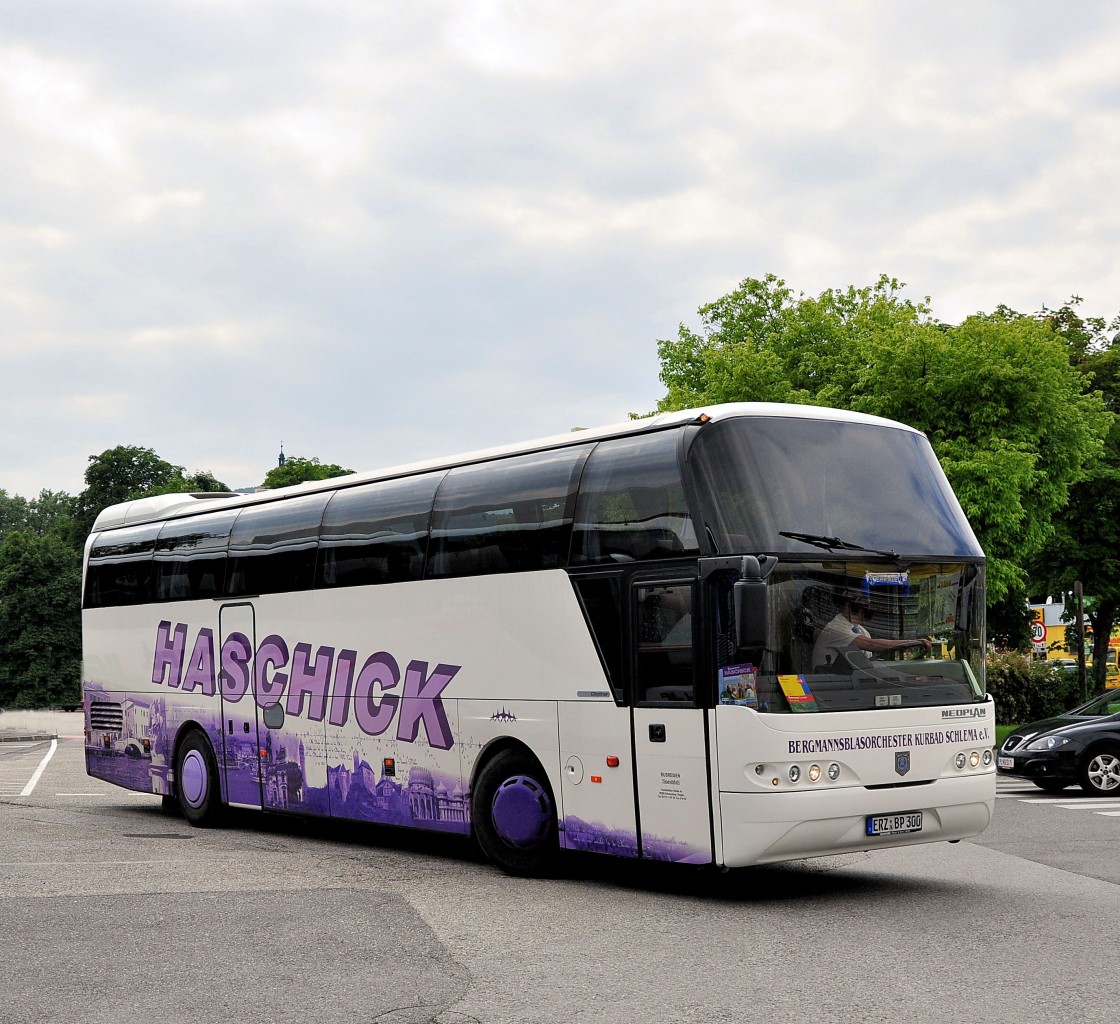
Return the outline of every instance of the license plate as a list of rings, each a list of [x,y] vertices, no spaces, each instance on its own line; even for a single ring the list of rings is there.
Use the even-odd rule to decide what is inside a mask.
[[[1010,769],[1014,768],[1015,762],[1013,758],[1007,757],[997,757],[997,767],[1005,769]]]
[[[869,837],[897,835],[920,831],[923,826],[923,813],[919,811],[894,814],[868,816],[866,820],[866,833]]]

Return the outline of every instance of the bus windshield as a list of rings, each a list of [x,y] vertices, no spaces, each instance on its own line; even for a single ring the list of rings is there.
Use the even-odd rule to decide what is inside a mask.
[[[816,562],[779,565],[770,577],[771,639],[757,679],[758,710],[771,713],[849,711],[962,704],[984,700],[983,656],[983,572],[976,564],[921,562],[900,568],[897,564]],[[732,702],[724,682],[739,675],[736,666],[721,667],[720,701]]]
[[[737,418],[711,424],[698,433],[687,457],[697,486],[703,521],[720,555],[740,552],[809,555],[818,550],[855,549],[896,552],[908,556],[982,558],[983,553],[925,437],[914,431],[851,420],[759,416]]]

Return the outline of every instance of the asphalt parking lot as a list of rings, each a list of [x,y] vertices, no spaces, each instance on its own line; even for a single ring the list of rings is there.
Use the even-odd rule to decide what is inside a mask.
[[[1102,855],[1114,866],[1120,819],[1039,793],[1001,789],[995,824],[979,839],[796,862],[726,874],[619,862],[611,858],[572,859],[560,879],[509,879],[481,860],[468,842],[430,835],[243,812],[220,829],[193,829],[150,794],[134,794],[85,776],[80,715],[0,715],[0,870],[0,1024],[43,1021],[258,1024],[265,1022],[344,1024],[598,1024],[810,1021],[821,1024],[917,1019],[935,1024],[1004,1017],[1010,1005],[1021,1024],[1113,1021],[1115,984],[1111,959],[1087,955],[1094,936],[1110,935],[1120,914],[1120,885],[1100,877]]]

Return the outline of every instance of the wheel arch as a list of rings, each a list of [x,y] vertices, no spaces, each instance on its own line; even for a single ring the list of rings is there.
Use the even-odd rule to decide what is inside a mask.
[[[1120,756],[1120,735],[1106,734],[1094,738],[1083,750],[1078,760],[1079,764],[1084,762],[1103,750],[1109,750]]]

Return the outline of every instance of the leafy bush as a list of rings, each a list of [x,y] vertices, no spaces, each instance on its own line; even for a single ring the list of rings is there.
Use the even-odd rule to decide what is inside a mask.
[[[1004,724],[1014,723],[1023,724],[1061,714],[1079,702],[1077,674],[1043,661],[1034,661],[1017,652],[993,652],[987,660],[987,687],[996,702],[997,723]]]

